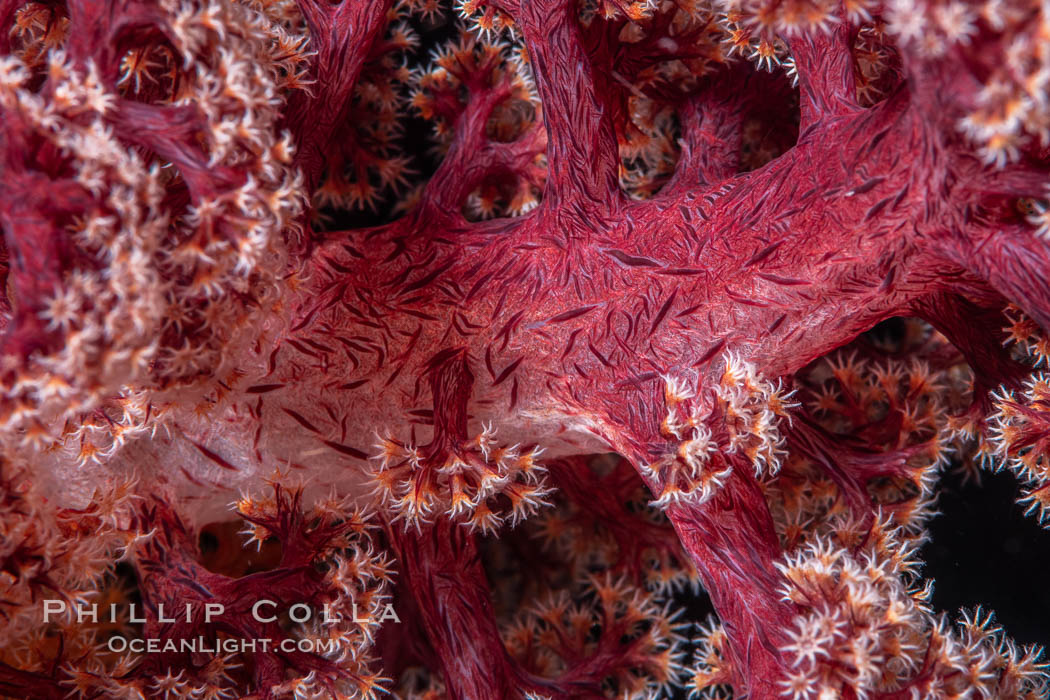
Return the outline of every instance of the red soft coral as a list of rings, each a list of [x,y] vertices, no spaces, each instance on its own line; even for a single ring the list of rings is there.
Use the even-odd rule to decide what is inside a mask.
[[[642,696],[683,676],[673,614],[633,587],[698,575],[722,622],[704,627],[693,682],[696,692],[720,693],[728,684],[753,698],[853,694],[1045,693],[1041,666],[975,615],[955,631],[931,612],[914,557],[948,453],[1011,467],[1029,485],[1025,497],[1041,514],[1047,502],[1047,388],[1044,374],[1050,325],[1046,76],[1046,9],[1023,2],[768,2],[481,0],[458,3],[479,37],[446,26],[434,2],[248,0],[0,2],[0,218],[4,277],[0,423],[5,474],[32,474],[34,497],[12,489],[4,519],[18,524],[44,500],[64,523],[121,475],[133,474],[157,493],[95,534],[79,530],[55,535],[59,554],[121,540],[145,601],[227,599],[243,624],[224,634],[280,636],[246,623],[245,588],[350,605],[378,594],[342,585],[369,567],[385,582],[384,549],[397,555],[396,608],[419,639],[385,626],[375,658],[258,657],[226,670],[179,658],[89,659],[21,640],[32,658],[0,666],[2,692],[57,696],[56,667],[84,694],[183,694],[207,685],[263,696],[377,692],[378,678],[423,665],[431,673],[402,679],[404,692],[468,698]],[[482,536],[522,521],[556,499],[581,533],[597,531],[618,553],[567,564],[575,576],[556,578],[543,566],[522,573],[520,605],[539,605],[512,623],[493,605]],[[277,468],[298,474],[303,490],[278,485],[269,508],[241,507],[258,540],[276,537],[283,545],[280,569],[233,580],[198,565],[193,534]],[[368,207],[408,185],[411,157],[394,144],[409,104],[436,129],[440,162],[384,224],[341,231],[315,231],[305,202]],[[355,520],[323,509],[330,489],[342,504],[376,507],[375,551],[362,544],[348,560],[342,527]],[[433,42],[452,36],[427,68],[400,66],[393,56],[413,45],[404,18]],[[1,571],[18,586],[50,586],[31,577],[24,547],[6,547]],[[858,336],[890,317],[914,317],[899,344],[879,344]],[[580,456],[615,451],[635,470],[599,478]],[[681,546],[659,544],[668,529],[648,508],[662,508]],[[503,531],[499,550],[531,547]],[[149,620],[147,634],[185,634]],[[644,484],[653,503],[627,506]]]

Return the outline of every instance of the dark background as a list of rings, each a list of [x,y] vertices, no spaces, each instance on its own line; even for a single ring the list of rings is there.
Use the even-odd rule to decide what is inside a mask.
[[[942,478],[938,505],[942,514],[930,523],[931,540],[923,549],[921,555],[926,564],[923,574],[935,580],[933,601],[937,609],[955,614],[960,607],[972,608],[978,605],[996,613],[996,619],[1017,643],[1050,645],[1050,581],[1046,577],[1050,555],[1050,533],[1038,524],[1035,514],[1024,516],[1024,507],[1015,502],[1021,486],[1011,473],[982,473],[982,485],[961,485],[958,475],[949,473]]]

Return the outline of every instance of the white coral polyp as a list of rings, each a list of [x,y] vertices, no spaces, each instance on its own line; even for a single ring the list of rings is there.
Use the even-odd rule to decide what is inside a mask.
[[[725,368],[718,383],[708,388],[680,376],[664,375],[666,414],[661,427],[664,437],[672,439],[675,449],[642,469],[643,475],[659,488],[659,496],[652,504],[659,507],[683,504],[702,504],[712,497],[733,471],[734,456],[740,455],[753,466],[756,478],[775,475],[779,470],[784,451],[784,439],[779,430],[779,418],[788,416],[788,411],[796,405],[790,401],[792,392],[784,394],[781,386],[763,378],[756,373],[754,365],[729,352],[725,357]]]

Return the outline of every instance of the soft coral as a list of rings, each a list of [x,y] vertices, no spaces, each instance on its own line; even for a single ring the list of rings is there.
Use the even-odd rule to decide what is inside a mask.
[[[182,310],[201,288],[223,301],[222,309],[156,331],[167,353],[121,378],[146,393],[142,431],[159,420],[170,434],[106,450],[107,463],[86,478],[101,479],[120,464],[161,479],[200,521],[215,513],[229,492],[198,493],[202,483],[236,488],[283,464],[363,498],[372,474],[365,464],[373,434],[428,447],[401,467],[447,473],[446,456],[464,449],[468,424],[487,421],[502,434],[559,458],[611,449],[629,459],[657,496],[667,491],[667,455],[698,460],[698,440],[711,433],[719,479],[681,484],[666,511],[724,622],[725,670],[753,698],[780,693],[799,604],[782,598],[784,550],[767,499],[785,421],[788,447],[816,453],[871,529],[877,504],[859,483],[900,469],[899,455],[831,449],[825,432],[793,415],[771,388],[887,317],[919,315],[943,331],[972,365],[981,389],[1018,382],[1021,371],[998,342],[988,342],[996,313],[1012,302],[1045,331],[1050,325],[1047,247],[1010,201],[1031,196],[1030,217],[1039,219],[1047,176],[1045,156],[1033,143],[1042,112],[1026,112],[1009,137],[970,128],[995,111],[981,50],[1020,46],[1007,56],[1027,66],[1041,57],[1021,55],[1032,28],[1010,13],[975,24],[937,5],[925,44],[913,32],[927,6],[898,2],[884,10],[866,5],[739,3],[720,9],[684,3],[601,3],[584,9],[560,0],[465,3],[489,27],[514,19],[544,119],[508,142],[489,122],[521,84],[460,75],[448,152],[404,218],[372,228],[269,239],[263,256],[244,213],[219,212],[215,230],[194,199],[195,241],[209,245],[225,235],[256,256],[212,270],[202,248],[193,277],[159,275]],[[275,231],[299,216],[298,199],[320,182],[328,148],[389,16],[389,3],[301,1],[299,8],[311,39],[310,87],[270,106],[267,137],[248,138],[246,164],[208,169],[195,130],[233,133],[178,107],[119,102],[109,119],[120,137],[178,169],[182,177],[166,184],[191,196],[226,192]],[[64,208],[42,206],[55,198],[71,211],[90,211],[93,192],[39,186],[40,171],[66,163],[44,148],[35,162],[17,159],[32,130],[22,115],[6,126],[6,175],[26,196],[2,200],[16,308],[5,339],[5,409],[12,437],[30,421],[38,436],[62,437],[26,384],[49,378],[40,353],[67,337],[39,320],[52,283],[68,286],[78,265],[57,252]],[[477,557],[476,537],[440,518],[423,530],[389,532],[448,686],[461,697],[506,697],[522,674],[502,648],[481,574],[464,578],[454,565]],[[537,207],[517,217],[470,222],[464,212],[472,194],[516,182],[544,188]],[[777,115],[768,97],[787,93],[784,81],[756,79],[751,68],[729,64],[715,40],[720,35],[765,66],[788,62],[798,79],[798,126],[789,104]],[[79,31],[106,24],[96,4],[70,1],[70,52],[93,55]],[[899,36],[878,67],[857,64],[857,41],[890,41],[868,17],[882,13]],[[666,378],[688,378],[697,405],[679,417]],[[208,351],[225,360],[215,372],[174,329],[205,333]],[[33,102],[27,80],[2,84],[5,110]],[[711,72],[682,93],[664,84],[684,67]],[[999,400],[1003,428],[1042,404]],[[107,375],[87,388],[95,406],[124,385]],[[857,78],[893,93],[870,107],[857,96]],[[288,128],[302,181],[283,170],[292,156],[275,134]],[[145,340],[99,339],[101,351],[150,347]],[[242,191],[254,166],[269,179],[263,193]],[[656,130],[651,153],[639,148],[637,120]],[[78,91],[95,96],[90,68],[74,74]],[[473,498],[475,508],[499,492],[501,474]],[[624,158],[642,154],[643,172],[625,176]],[[92,420],[102,427],[119,424],[103,404]],[[102,92],[115,90],[113,60],[102,74]],[[670,11],[692,13],[686,26],[660,19]],[[686,52],[679,35],[701,42],[701,56]],[[667,428],[671,413],[677,422],[702,421],[687,430]],[[1001,448],[1010,457],[1040,441]],[[65,456],[53,450],[46,458],[57,469]],[[680,154],[671,146],[680,119]],[[164,374],[176,362],[194,370]],[[133,131],[136,114],[152,127]],[[285,249],[293,262],[276,272]]]

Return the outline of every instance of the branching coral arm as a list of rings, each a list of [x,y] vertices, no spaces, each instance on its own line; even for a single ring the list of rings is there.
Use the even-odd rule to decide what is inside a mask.
[[[473,189],[490,177],[514,176],[527,179],[529,171],[534,169],[536,154],[542,153],[545,142],[545,134],[541,124],[536,124],[519,138],[507,143],[486,141],[482,144],[468,140],[455,142],[446,158],[422,193],[420,206],[413,212],[414,216],[444,216],[450,214],[459,215],[464,201]],[[430,186],[437,181],[441,186]]]
[[[603,476],[596,473],[589,458],[577,456],[562,459],[549,465],[549,481],[572,508],[568,521],[588,524],[599,523],[616,544],[615,570],[623,570],[638,584],[648,583],[669,588],[674,584],[664,576],[673,570],[673,564],[663,565],[670,557],[680,561],[680,551],[676,540],[668,538],[670,528],[666,522],[655,522],[639,515],[631,507],[639,480],[632,465],[626,460],[619,460],[611,472]],[[586,534],[580,533],[571,546],[585,546],[589,541]],[[677,583],[685,583],[685,576]]]
[[[371,371],[387,384],[412,376],[447,343],[464,343],[473,363],[481,363],[475,394],[488,416],[499,410],[502,423],[549,411],[598,415],[625,429],[649,431],[647,415],[621,394],[674,367],[704,371],[726,350],[744,351],[772,378],[790,373],[929,293],[930,280],[957,267],[943,262],[931,264],[899,232],[923,205],[912,164],[893,159],[891,144],[911,137],[899,104],[829,127],[766,168],[702,190],[627,206],[624,217],[603,227],[596,221],[586,254],[561,248],[535,217],[520,219],[514,227],[474,227],[452,240],[409,236],[404,222],[347,237],[335,236],[313,257],[313,285],[297,300],[288,349],[282,349],[268,381],[279,381],[307,359],[295,346],[327,359],[330,385],[360,382]],[[852,162],[842,162],[827,144],[845,139],[852,149],[870,141],[865,128],[895,131]],[[354,363],[337,362],[332,337],[356,338],[346,347]],[[398,338],[411,343],[412,357],[391,356],[383,347]],[[409,409],[421,392],[409,383],[403,405]],[[864,220],[872,209],[883,213],[879,220]]]
[[[902,462],[904,458],[889,458],[885,455],[865,454],[830,435],[809,416],[800,410],[793,417],[792,424],[785,429],[787,444],[790,450],[811,460],[835,483],[854,512],[866,518],[870,510],[870,500],[861,477],[851,467],[859,461],[876,462],[882,465]]]
[[[663,197],[704,186],[717,184],[739,172],[740,151],[742,139],[744,96],[750,91],[741,88],[741,83],[752,76],[740,76],[733,80],[717,81],[707,89],[689,99],[681,110],[680,116],[683,126],[683,134],[681,140],[682,152],[673,176],[662,191]]]
[[[194,205],[200,205],[202,201],[213,197],[221,190],[243,184],[245,177],[234,168],[209,163],[209,157],[200,147],[197,136],[207,125],[195,105],[164,106],[144,104],[120,98],[106,120],[129,142],[147,149],[177,166]]]
[[[1012,358],[1008,349],[1004,347],[1005,334],[1001,332],[974,334],[971,329],[976,320],[985,328],[994,328],[1003,323],[1001,309],[1003,305],[1001,299],[993,299],[997,302],[988,307],[984,307],[964,297],[953,294],[937,294],[917,302],[914,307],[916,315],[925,320],[945,336],[962,355],[975,373],[975,403],[984,403],[987,399],[987,391],[993,390],[1001,384],[1018,387],[1023,377],[1030,373],[1030,368]]]
[[[854,33],[849,22],[842,22],[834,26],[829,32],[807,31],[788,40],[798,77],[801,99],[801,132],[823,119],[850,114],[860,109],[857,98],[851,44]]]
[[[936,246],[942,254],[985,280],[1003,296],[1017,304],[1044,329],[1050,328],[1050,289],[1045,282],[1050,276],[1050,259],[1047,255],[1047,243],[1034,235],[1027,226],[1008,225],[1004,226],[972,226],[963,234],[944,234],[936,239]]]
[[[478,97],[469,101],[466,109],[456,120],[456,136],[440,166],[425,186],[420,198],[420,203],[413,213],[416,218],[430,219],[451,216],[455,219],[462,219],[462,209],[468,195],[487,178],[504,176],[527,177],[537,155],[542,152],[545,144],[545,132],[541,123],[537,122],[512,140],[504,142],[491,139],[486,132],[486,124],[495,108],[511,95],[510,76],[504,76],[502,85],[480,91]]]
[[[739,687],[746,687],[751,698],[771,698],[780,695],[775,680],[784,662],[780,648],[784,641],[782,637],[793,612],[793,605],[780,601],[776,592],[780,577],[772,564],[782,555],[766,504],[751,475],[738,471],[732,475],[712,501],[698,506],[676,506],[669,509],[668,514],[684,546],[696,562],[703,584],[725,624],[726,631],[733,643],[732,665],[738,674]]]
[[[431,646],[438,660],[451,696],[468,700],[502,700],[517,697],[519,671],[504,648],[492,609],[491,595],[474,535],[458,525],[444,521],[419,533],[404,530],[398,523],[390,529],[390,535],[402,567],[400,580],[416,602]]]
[[[11,265],[8,283],[19,299],[48,296],[60,287],[62,246],[59,238],[53,235],[55,218],[62,217],[87,202],[90,196],[74,183],[57,183],[36,175],[18,172],[19,163],[0,163],[0,173],[4,178],[5,185],[0,194],[0,220],[5,232],[19,231],[20,236],[6,235],[5,240],[11,259]],[[38,345],[45,324],[32,309],[25,309],[15,304],[15,316],[9,327],[15,331],[4,335],[3,348],[9,352],[29,352]],[[0,146],[5,142],[4,135],[0,135]]]
[[[588,207],[609,206],[619,198],[617,144],[612,125],[610,107],[605,97],[610,92],[601,85],[608,78],[602,74],[599,66],[593,65],[582,44],[574,5],[554,0],[521,0],[507,5],[523,34],[541,102],[548,135],[548,180],[544,195],[546,207],[554,207],[563,200],[577,197],[589,202]]]
[[[369,47],[381,35],[393,0],[349,0],[339,3],[331,3],[324,0],[300,0],[297,4],[310,29],[311,48],[316,54],[312,61],[311,77],[314,81],[309,92],[299,92],[293,97],[284,113],[284,123],[292,132],[298,147],[295,163],[302,169],[307,190],[311,191],[319,181],[325,161],[323,152],[334,132],[344,118],[355,86],[369,55]]]

